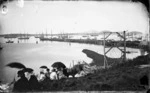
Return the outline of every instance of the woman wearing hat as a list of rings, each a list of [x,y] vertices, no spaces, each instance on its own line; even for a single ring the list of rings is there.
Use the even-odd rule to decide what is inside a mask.
[[[46,79],[50,79],[50,74],[49,70],[47,66],[41,66],[40,69],[40,75],[38,77],[39,82],[44,81]]]
[[[49,89],[49,86],[46,86],[50,84],[48,83],[51,83],[50,78],[49,70],[47,66],[41,66],[40,69],[40,74],[38,79],[39,81],[40,86],[40,90],[45,90]]]
[[[28,79],[25,77],[24,70],[20,70],[19,72],[18,70],[18,74],[17,72],[19,79],[15,82],[14,86],[13,91],[18,92],[25,92],[30,91]]]
[[[51,74],[50,75],[50,79],[53,80],[58,80],[58,75],[56,69],[53,68]]]
[[[30,91],[38,91],[39,89],[39,83],[36,77],[33,72],[33,69],[29,68],[26,68],[25,71],[25,75],[28,80],[30,89]]]

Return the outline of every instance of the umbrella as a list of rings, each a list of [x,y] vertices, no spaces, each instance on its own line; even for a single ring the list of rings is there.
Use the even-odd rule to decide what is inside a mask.
[[[7,66],[13,68],[23,69],[26,68],[24,65],[18,62],[13,62],[6,65]]]
[[[52,64],[52,67],[54,67],[58,69],[62,68],[66,68],[66,66],[61,62],[56,62]]]

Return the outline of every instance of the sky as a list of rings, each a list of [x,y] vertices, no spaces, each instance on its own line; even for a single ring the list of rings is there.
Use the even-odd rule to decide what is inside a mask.
[[[7,9],[8,9],[6,14],[1,12],[0,15],[0,33],[2,34],[17,33],[30,33],[32,34],[45,33],[47,32],[48,34],[53,33],[76,33],[85,32],[98,31],[98,32],[106,30],[113,31],[132,31],[139,31],[145,33],[149,32],[149,23],[148,14],[145,7],[140,3],[126,2],[112,1],[114,2],[108,1],[56,1],[41,1],[35,0],[33,1],[24,1],[24,3],[20,4],[19,5],[17,1],[6,3]]]

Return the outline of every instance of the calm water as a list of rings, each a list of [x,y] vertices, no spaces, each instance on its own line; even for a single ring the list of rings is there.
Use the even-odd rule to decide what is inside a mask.
[[[81,51],[84,49],[88,49],[92,50],[101,54],[103,54],[103,46],[99,45],[82,44],[76,43],[71,43],[71,46],[69,43],[65,42],[53,42],[49,41],[45,42],[40,42],[39,39],[37,39],[33,37],[32,37],[28,40],[23,40],[19,41],[19,44],[17,39],[11,39],[15,41],[15,43],[11,43],[9,44],[4,42],[7,41],[3,38],[0,39],[0,42],[2,42],[3,50],[0,51],[0,80],[2,80],[4,82],[9,82],[13,80],[13,79],[16,75],[17,69],[6,67],[5,65],[11,62],[20,62],[24,64],[25,66],[33,68],[35,70],[35,74],[39,72],[39,68],[41,65],[45,65],[51,68],[51,66],[54,62],[59,61],[63,62],[67,67],[70,67],[70,64],[72,64],[74,60],[74,64],[75,64],[79,61],[83,61],[83,60],[89,63],[93,60],[89,58]],[[135,52],[137,53],[127,54],[127,58],[134,58],[140,55],[140,51],[137,49],[126,48],[128,49],[127,50]],[[112,49],[110,53],[107,54],[107,56],[112,57],[116,57],[114,58],[120,57],[121,53],[119,50],[114,48],[115,49]],[[36,42],[37,41],[40,43],[36,44]]]

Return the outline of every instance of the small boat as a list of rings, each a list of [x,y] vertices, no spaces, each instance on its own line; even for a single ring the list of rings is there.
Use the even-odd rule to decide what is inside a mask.
[[[22,34],[20,38],[19,36],[18,39],[25,39],[26,40],[30,38],[28,35],[29,34]]]
[[[13,43],[15,42],[11,40],[7,40],[9,41],[6,41],[6,43]]]

